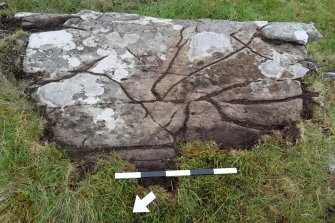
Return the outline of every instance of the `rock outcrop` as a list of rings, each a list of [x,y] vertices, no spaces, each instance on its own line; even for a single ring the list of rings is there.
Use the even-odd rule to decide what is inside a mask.
[[[54,139],[80,153],[88,153],[103,149],[107,150],[116,149],[123,156],[139,166],[153,162],[163,163],[173,157],[175,145],[181,140],[213,140],[224,148],[238,148],[251,146],[257,142],[260,137],[274,129],[281,129],[293,122],[299,121],[303,108],[303,93],[299,79],[308,73],[306,43],[320,39],[321,35],[312,24],[293,23],[241,22],[222,20],[202,20],[190,21],[153,18],[134,14],[102,13],[83,11],[75,15],[59,15],[24,13],[17,14],[16,18],[24,29],[33,30],[29,37],[29,42],[23,64],[25,74],[35,80],[30,87],[31,96],[39,108],[47,116]]]

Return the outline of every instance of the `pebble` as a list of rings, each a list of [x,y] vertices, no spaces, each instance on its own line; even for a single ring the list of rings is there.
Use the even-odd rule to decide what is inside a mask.
[[[0,9],[5,9],[9,8],[7,4],[3,2],[0,2]]]
[[[335,72],[327,72],[323,75],[326,75],[324,76],[330,79],[335,80]]]
[[[329,164],[329,170],[331,174],[335,174],[335,157],[333,157]]]

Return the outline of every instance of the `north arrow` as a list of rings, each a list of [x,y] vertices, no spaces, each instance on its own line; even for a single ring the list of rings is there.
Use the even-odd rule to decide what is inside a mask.
[[[142,199],[140,199],[137,195],[136,198],[133,209],[133,213],[137,213],[150,212],[148,208],[147,207],[152,201],[156,199],[156,197],[153,192],[151,192]]]

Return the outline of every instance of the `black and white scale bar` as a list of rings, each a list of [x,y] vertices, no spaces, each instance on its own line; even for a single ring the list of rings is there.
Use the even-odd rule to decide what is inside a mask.
[[[237,169],[235,168],[219,168],[215,169],[207,169],[187,170],[175,170],[161,171],[141,172],[133,172],[119,173],[115,173],[115,179],[131,179],[135,178],[156,177],[177,177],[182,176],[203,175],[209,175],[228,174],[232,174],[237,173]]]

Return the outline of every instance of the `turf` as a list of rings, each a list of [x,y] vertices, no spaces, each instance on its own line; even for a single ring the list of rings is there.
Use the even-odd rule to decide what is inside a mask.
[[[134,180],[114,180],[114,173],[118,171],[133,170],[133,167],[113,154],[107,160],[101,160],[95,172],[82,176],[78,165],[71,163],[64,150],[54,143],[40,140],[45,126],[45,121],[40,117],[24,94],[25,84],[9,77],[17,76],[17,70],[11,56],[25,53],[16,43],[26,36],[21,31],[0,42],[0,58],[2,74],[0,74],[0,222],[234,222],[335,222],[335,189],[334,178],[328,173],[328,163],[334,154],[335,140],[334,132],[335,118],[335,83],[323,78],[321,72],[335,69],[335,5],[332,0],[302,0],[298,1],[284,0],[234,1],[206,0],[125,1],[89,0],[10,0],[11,14],[17,11],[62,12],[73,13],[85,8],[102,11],[122,11],[169,18],[193,19],[200,18],[245,20],[291,21],[314,22],[324,36],[323,42],[309,44],[309,54],[318,60],[321,66],[321,71],[304,79],[304,82],[312,85],[320,91],[319,102],[314,118],[303,122],[304,136],[296,146],[288,143],[279,132],[272,137],[264,137],[261,143],[248,151],[222,151],[212,142],[196,142],[180,145],[182,155],[176,160],[179,169],[202,168],[237,167],[240,173],[228,176],[212,176],[180,177],[176,188],[172,193],[168,193],[161,187],[143,188]],[[136,195],[144,195],[151,190],[156,194],[157,198],[149,207],[151,212],[147,214],[132,214],[132,206]]]

